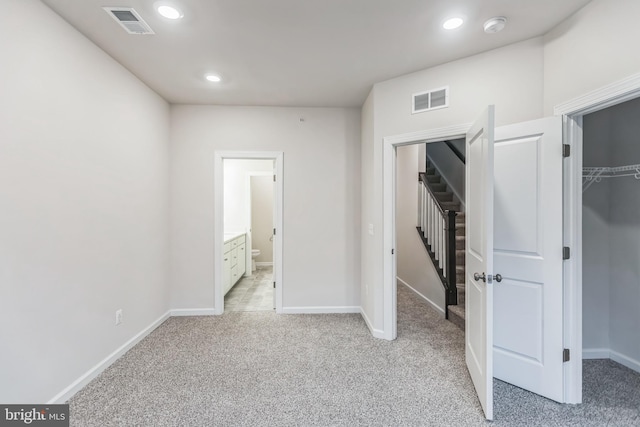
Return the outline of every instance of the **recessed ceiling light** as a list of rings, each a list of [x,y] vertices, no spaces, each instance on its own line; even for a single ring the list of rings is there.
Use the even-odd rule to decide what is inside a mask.
[[[447,20],[443,23],[443,28],[448,30],[452,30],[460,27],[463,23],[464,22],[462,18],[456,17],[455,18],[451,18]]]
[[[168,19],[172,19],[173,20],[178,19],[183,17],[183,15],[181,11],[176,8],[172,6],[165,5],[161,5],[157,7],[157,9],[158,13],[164,17]]]
[[[506,17],[501,16],[497,17],[494,17],[488,20],[484,24],[484,29],[485,33],[496,33],[504,29],[507,21]]]
[[[205,77],[205,79],[211,82],[220,82],[221,80],[222,79],[218,76],[213,74],[207,74]]]

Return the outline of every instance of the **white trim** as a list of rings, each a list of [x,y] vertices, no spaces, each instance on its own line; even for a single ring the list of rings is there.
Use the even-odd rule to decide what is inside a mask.
[[[465,138],[467,130],[471,127],[472,123],[467,123],[428,130],[424,130],[385,137],[383,142],[398,146],[401,145],[409,145],[418,143],[433,142],[439,142],[446,139],[456,139]]]
[[[161,324],[170,317],[171,312],[168,311],[109,355],[52,398],[46,404],[62,404],[68,400],[111,365],[118,359],[147,336]]]
[[[355,313],[360,313],[361,309],[359,306],[312,306],[308,307],[283,307],[283,313],[288,314],[314,314]]]
[[[396,242],[396,178],[396,167],[397,153],[396,146],[385,142],[383,146],[383,227],[382,233],[383,237],[383,323],[384,339],[393,340],[397,338],[397,282],[395,278],[397,274],[397,256],[395,252]]]
[[[258,267],[259,266],[273,266],[273,262],[256,262],[256,266]]]
[[[583,349],[582,354],[582,360],[593,359],[609,359],[611,355],[610,350],[606,348],[597,348],[593,349]]]
[[[383,241],[382,251],[383,271],[383,338],[391,341],[397,337],[397,306],[396,297],[397,286],[396,275],[397,267],[395,251],[396,244],[395,240],[396,192],[396,150],[398,146],[422,143],[438,142],[443,140],[465,138],[471,124],[461,124],[451,126],[391,136],[383,138],[383,227],[382,231]]]
[[[610,359],[635,371],[640,373],[640,361],[626,356],[612,350],[610,352]]]
[[[397,280],[405,286],[407,287],[433,307],[433,308],[439,312],[440,312],[444,317],[445,313],[444,309],[439,306],[433,301],[421,293],[413,287],[399,277],[397,277]]]
[[[565,160],[563,176],[564,197],[563,222],[563,245],[569,247],[572,253],[570,259],[564,262],[563,273],[564,292],[563,319],[564,347],[570,350],[572,358],[564,365],[564,377],[565,403],[577,404],[582,402],[582,296],[582,116],[575,117],[565,116],[563,130],[563,143],[570,145],[571,156]]]
[[[193,316],[211,316],[216,315],[215,308],[194,308],[192,309],[174,309],[170,310],[170,314],[172,317]]]
[[[283,289],[284,285],[282,277],[283,265],[283,244],[285,233],[283,225],[283,216],[284,210],[283,205],[284,171],[283,166],[284,152],[240,151],[215,151],[214,156],[214,248],[213,254],[214,258],[214,283],[213,290],[214,296],[215,314],[220,316],[224,311],[224,300],[222,271],[223,249],[223,213],[223,159],[275,159],[275,169],[276,181],[274,199],[274,203],[276,214],[274,221],[277,231],[275,239],[274,262],[274,279],[276,283],[275,306],[276,313],[283,313]]]
[[[554,107],[554,115],[582,115],[586,114],[633,99],[640,97],[640,74],[635,74],[621,80],[589,92],[583,95],[558,105]]]
[[[384,331],[377,329],[374,328],[364,309],[361,309],[360,312],[363,318],[373,337],[380,339],[384,339]]]

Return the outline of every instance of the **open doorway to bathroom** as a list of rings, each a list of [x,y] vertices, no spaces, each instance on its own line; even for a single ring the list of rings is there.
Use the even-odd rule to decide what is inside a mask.
[[[233,311],[269,311],[282,312],[283,289],[282,274],[282,259],[284,235],[283,222],[283,152],[216,152],[214,162],[214,238],[214,282],[215,314]]]
[[[273,269],[274,215],[274,159],[225,159],[223,163],[224,167],[224,252],[223,275],[224,305],[225,311],[272,311],[275,307]]]

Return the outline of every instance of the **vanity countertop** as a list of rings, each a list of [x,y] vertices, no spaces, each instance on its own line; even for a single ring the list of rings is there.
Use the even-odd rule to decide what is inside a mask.
[[[247,233],[243,232],[225,232],[224,235],[224,243],[226,243],[232,240],[245,234]]]

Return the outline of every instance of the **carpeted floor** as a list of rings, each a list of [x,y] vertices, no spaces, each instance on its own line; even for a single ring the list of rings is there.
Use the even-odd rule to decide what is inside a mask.
[[[462,331],[439,315],[403,286],[398,287],[398,339],[392,343],[372,338],[360,315],[276,315],[271,312],[230,312],[218,317],[172,317],[70,400],[71,426],[441,426],[640,426],[640,375],[610,361],[586,361],[584,405],[561,405],[495,380],[495,420],[492,424],[485,421],[464,364]]]

